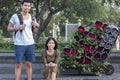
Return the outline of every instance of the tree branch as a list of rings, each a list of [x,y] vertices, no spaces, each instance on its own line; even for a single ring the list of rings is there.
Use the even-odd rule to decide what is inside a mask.
[[[49,23],[53,15],[50,13],[45,21],[42,23],[40,27],[42,28],[39,28],[37,33],[36,40],[34,41],[38,42],[40,40],[40,36],[43,31],[45,30]]]
[[[69,0],[64,0],[63,5],[59,8],[53,11],[53,15],[54,14],[62,10],[63,10],[63,7],[64,9],[67,5],[67,1]]]
[[[47,0],[44,0],[44,3],[42,7],[41,6],[41,11],[37,14],[39,14],[39,17],[37,18],[42,19],[43,16],[46,10],[46,8]]]

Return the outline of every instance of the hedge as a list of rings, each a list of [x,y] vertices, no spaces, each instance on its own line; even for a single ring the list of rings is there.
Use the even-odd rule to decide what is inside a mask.
[[[12,42],[8,42],[0,41],[0,51],[13,51],[14,49],[14,43]],[[45,42],[40,42],[35,44],[35,49],[36,51],[40,51],[44,49],[45,48],[44,44],[45,46]],[[61,52],[63,49],[67,44],[66,42],[65,42],[58,42],[58,48]]]

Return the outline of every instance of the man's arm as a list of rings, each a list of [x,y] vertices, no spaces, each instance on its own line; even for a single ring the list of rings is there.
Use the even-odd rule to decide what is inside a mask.
[[[10,21],[7,28],[7,30],[11,32],[20,30],[24,29],[23,25],[19,25],[18,27],[14,27],[14,26]]]
[[[14,26],[10,21],[7,28],[7,30],[11,32],[19,30],[15,27]]]
[[[38,31],[39,25],[34,19],[32,22],[32,29],[33,33],[36,33]]]

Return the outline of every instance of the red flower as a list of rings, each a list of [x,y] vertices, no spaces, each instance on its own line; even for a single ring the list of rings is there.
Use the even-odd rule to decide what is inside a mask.
[[[95,34],[89,33],[89,37],[93,39],[95,39]]]
[[[88,53],[87,52],[86,57],[92,57],[92,53]]]
[[[84,45],[84,40],[80,40],[79,43],[81,46]]]
[[[76,39],[76,41],[79,41],[80,39],[77,35],[73,37],[75,38],[73,39]]]
[[[104,47],[98,47],[96,51],[99,52],[101,52],[102,51]]]
[[[90,64],[91,63],[91,59],[87,58],[84,58],[84,60],[83,64]]]
[[[107,53],[105,53],[101,55],[101,59],[103,60],[107,58]]]
[[[64,48],[64,53],[66,54],[70,54],[71,49],[69,48]]]
[[[108,25],[107,24],[103,24],[102,29],[105,30],[106,29]]]
[[[90,52],[93,53],[96,49],[94,45],[93,44],[90,48]]]
[[[96,39],[99,43],[100,42],[102,38],[97,36]]]
[[[87,30],[86,32],[85,30],[84,35],[88,36],[89,32]]]
[[[78,32],[81,33],[83,33],[85,31],[84,27],[80,26],[78,28]]]
[[[83,63],[83,61],[84,57],[82,57],[76,61],[80,63],[79,64]]]
[[[75,49],[71,49],[71,55],[75,56],[77,54],[77,50]]]
[[[95,24],[96,27],[99,28],[103,25],[102,22],[98,21],[96,21]]]
[[[84,45],[84,50],[87,51],[90,49],[90,45]]]
[[[97,52],[94,56],[94,58],[100,58],[100,54],[98,53]]]

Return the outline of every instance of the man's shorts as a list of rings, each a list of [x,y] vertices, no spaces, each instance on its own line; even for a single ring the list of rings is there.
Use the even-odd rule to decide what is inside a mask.
[[[35,60],[35,53],[34,55],[35,51],[35,45],[34,44],[32,45],[23,45],[25,46],[21,45],[14,45],[15,51],[15,59],[17,63],[24,62],[22,61],[27,61],[34,62]]]

